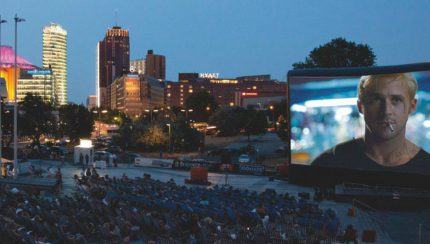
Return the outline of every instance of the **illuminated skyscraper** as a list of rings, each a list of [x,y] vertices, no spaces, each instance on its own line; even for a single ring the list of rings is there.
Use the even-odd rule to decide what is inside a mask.
[[[97,105],[101,107],[110,108],[110,85],[116,78],[129,73],[130,58],[129,49],[129,34],[128,30],[125,30],[118,26],[114,26],[106,32],[105,38],[97,44],[97,60],[96,67],[97,65],[96,81]]]
[[[53,23],[48,24],[50,25],[44,27],[43,32],[43,67],[46,69],[51,69],[54,77],[54,101],[56,105],[62,105],[67,104],[68,100],[67,93],[67,31],[63,29],[61,25]]]

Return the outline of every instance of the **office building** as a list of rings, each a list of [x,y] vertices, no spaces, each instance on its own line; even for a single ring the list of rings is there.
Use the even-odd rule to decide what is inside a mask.
[[[141,89],[141,81],[139,76],[135,74],[126,74],[114,80],[110,86],[111,96],[110,100],[111,104],[110,105],[111,109],[116,109],[123,112],[129,116],[141,116],[143,109],[142,110]]]
[[[96,101],[97,103],[97,96],[95,95],[89,95],[87,98],[86,103],[86,107],[87,105],[88,110],[92,110],[96,108],[97,106]]]
[[[43,68],[47,70],[52,70],[54,78],[53,86],[54,94],[54,105],[63,105],[68,103],[67,91],[67,32],[60,24],[51,23],[43,28]]]
[[[53,97],[54,91],[52,70],[43,69],[37,68],[39,69],[30,69],[32,70],[21,69],[19,77],[17,84],[17,97],[18,101],[23,101],[27,93],[31,93],[35,95],[40,96],[43,100],[45,102],[49,103],[53,103],[54,95]]]
[[[165,56],[161,55],[154,54],[152,50],[148,50],[146,57],[145,66],[145,75],[153,77],[160,80],[165,80],[166,75],[166,69]]]
[[[165,89],[164,83],[153,77],[152,76],[144,75],[145,76],[141,76],[141,81],[142,85],[141,86],[142,88],[141,93],[143,109],[146,110],[158,110],[163,108],[164,110],[164,87]]]
[[[118,26],[115,26],[107,30],[105,37],[102,41],[98,42],[97,48],[96,73],[96,84],[97,106],[107,108],[111,105],[110,98],[110,86],[115,79],[129,73],[130,60],[129,47],[129,34],[128,30],[122,29]]]
[[[135,60],[131,60],[130,63],[130,73],[135,73],[141,75],[143,75],[145,71],[145,59],[137,59]]]
[[[211,94],[221,106],[234,106],[251,107],[264,109],[267,104],[277,101],[281,98],[287,96],[287,83],[272,80],[269,75],[247,76],[230,79],[231,78],[220,78],[218,73],[180,73],[178,78],[179,82],[167,82],[165,92],[165,103],[167,107],[184,107],[187,98],[193,93],[204,90]]]

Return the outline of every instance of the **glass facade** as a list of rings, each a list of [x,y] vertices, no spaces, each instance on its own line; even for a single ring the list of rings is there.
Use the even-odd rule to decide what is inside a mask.
[[[53,89],[54,103],[57,105],[62,105],[67,104],[68,100],[67,93],[67,31],[63,29],[60,25],[51,22],[48,26],[44,27],[43,32],[43,67],[46,69],[52,69],[53,75]]]
[[[53,101],[53,78],[51,70],[37,69],[32,70],[21,70],[20,77],[17,83],[17,97],[18,101],[22,101],[27,93],[32,93],[41,97],[42,97],[43,101],[50,103]]]

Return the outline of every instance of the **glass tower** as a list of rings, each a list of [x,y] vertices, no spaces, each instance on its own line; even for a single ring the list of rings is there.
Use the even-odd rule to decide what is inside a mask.
[[[62,105],[67,104],[68,100],[67,93],[67,32],[60,24],[51,23],[43,28],[43,67],[46,69],[51,69],[54,77],[54,90],[54,101],[55,105]]]

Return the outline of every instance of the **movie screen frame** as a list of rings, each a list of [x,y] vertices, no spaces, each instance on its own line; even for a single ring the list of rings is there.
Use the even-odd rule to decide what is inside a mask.
[[[313,159],[321,153],[337,144],[363,135],[365,126],[363,117],[357,110],[357,86],[361,76],[368,75],[411,72],[418,84],[417,99],[417,111],[409,116],[406,132],[406,137],[426,151],[430,153],[430,62],[424,63],[409,64],[392,66],[383,66],[348,68],[335,68],[292,70],[288,72],[288,97],[289,139],[291,152],[289,156],[290,166],[310,166]]]

